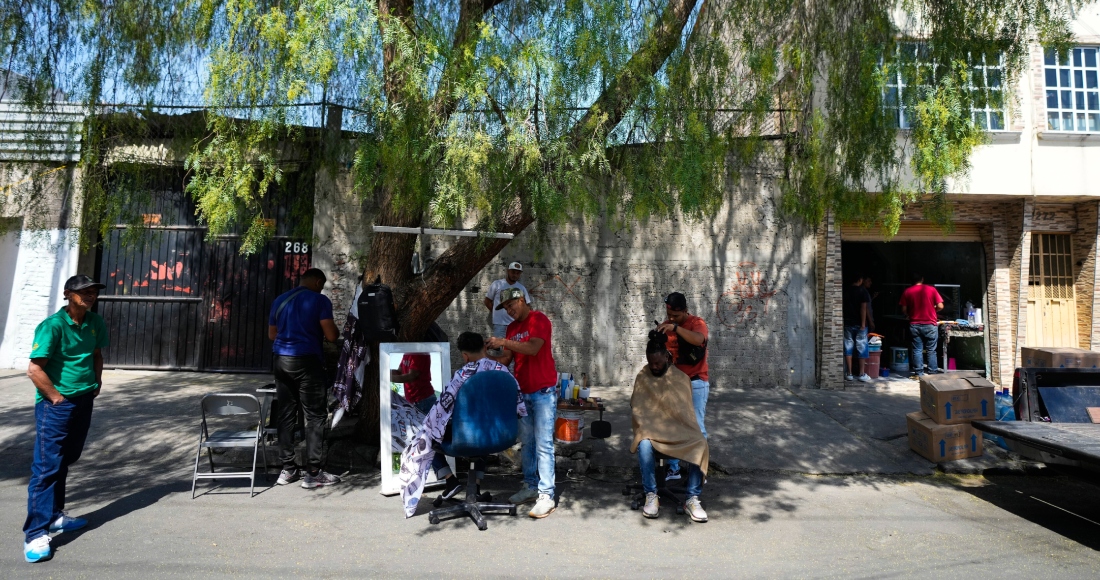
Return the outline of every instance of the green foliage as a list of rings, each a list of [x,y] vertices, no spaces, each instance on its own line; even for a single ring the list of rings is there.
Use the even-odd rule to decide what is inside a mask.
[[[780,175],[784,211],[816,224],[826,213],[895,231],[905,206],[919,202],[940,224],[950,222],[945,195],[968,173],[970,152],[984,141],[970,114],[991,92],[977,93],[968,73],[976,55],[1004,55],[1004,87],[1014,87],[1034,41],[1064,49],[1071,40],[1066,18],[1079,1],[1029,0],[721,0],[697,3],[682,29],[666,13],[675,2],[600,0],[469,2],[334,0],[30,0],[0,8],[1,57],[26,78],[24,100],[45,110],[59,89],[93,113],[83,136],[87,223],[100,227],[123,218],[130,203],[109,194],[113,147],[152,136],[148,121],[156,106],[201,102],[209,108],[204,132],[168,132],[187,143],[188,187],[212,236],[236,228],[245,230],[247,252],[268,237],[263,200],[281,186],[291,168],[342,170],[350,163],[356,191],[397,221],[451,225],[473,219],[482,228],[494,230],[518,206],[540,227],[606,209],[627,218],[713,215],[731,188],[753,174]],[[344,107],[344,141],[325,136],[318,101]],[[105,121],[103,102],[129,102],[131,123]],[[886,81],[900,71],[914,87],[891,102]],[[914,40],[921,48],[914,53],[898,49],[898,38]],[[907,110],[910,128],[897,127],[899,105]],[[671,25],[673,43],[650,42]]]

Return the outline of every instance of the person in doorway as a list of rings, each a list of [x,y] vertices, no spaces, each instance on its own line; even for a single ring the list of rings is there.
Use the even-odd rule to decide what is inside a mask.
[[[842,310],[844,333],[844,353],[847,370],[845,379],[849,381],[855,380],[854,372],[853,357],[859,361],[859,372],[858,381],[863,382],[870,382],[871,378],[865,373],[865,363],[869,357],[868,340],[868,321],[870,317],[870,296],[864,285],[864,276],[860,274],[855,276],[850,284],[844,287],[842,298]]]
[[[874,318],[873,301],[880,294],[877,292],[871,292],[873,281],[871,275],[865,275],[863,279],[863,288],[867,291],[869,298],[867,305],[867,320],[869,332],[873,333],[876,329]]]
[[[434,446],[444,439],[454,410],[453,406],[462,387],[474,374],[486,371],[502,371],[508,373],[508,368],[487,357],[484,338],[478,333],[464,332],[458,337],[457,345],[464,363],[443,390],[442,400],[429,409],[422,429],[403,451],[401,457],[401,465],[398,477],[401,482],[403,502],[407,519],[415,514],[424,485],[429,464],[435,472],[437,479],[445,481],[443,499],[450,499],[462,492],[464,487],[452,471],[443,454],[436,451]],[[479,458],[474,464],[475,480],[479,485],[485,474],[485,461]],[[517,382],[517,416],[523,418],[527,413]],[[492,501],[477,489],[476,494],[480,501]]]
[[[279,413],[277,428],[280,460],[283,466],[276,484],[283,485],[302,479],[301,487],[309,489],[340,483],[340,478],[321,470],[324,425],[327,418],[327,402],[323,365],[323,340],[335,342],[339,334],[333,318],[332,302],[321,293],[327,280],[325,275],[320,269],[309,269],[301,275],[299,286],[279,296],[274,300],[269,317],[268,336],[273,341],[274,373]],[[305,431],[307,466],[304,478],[296,460],[294,433],[300,407],[305,416]]]
[[[909,318],[909,332],[911,341],[910,352],[910,378],[917,379],[924,374],[924,350],[928,352],[928,368],[930,373],[942,373],[937,364],[938,314],[944,307],[943,298],[933,286],[925,284],[923,276],[917,272],[911,275],[914,284],[904,291],[899,301],[903,314]]]
[[[699,500],[709,459],[708,443],[694,414],[688,407],[692,400],[693,391],[689,377],[679,369],[672,365],[672,359],[667,347],[667,334],[652,332],[646,348],[647,364],[638,374],[634,383],[631,399],[633,438],[631,452],[637,452],[645,500],[642,511],[645,518],[658,517],[659,502],[655,477],[655,452],[687,462],[687,498],[683,508],[694,522],[707,522],[707,515]]]
[[[104,286],[85,275],[79,274],[69,278],[64,285],[63,295],[68,304],[36,326],[27,374],[36,388],[34,453],[28,492],[28,514],[23,527],[25,560],[31,564],[52,558],[50,533],[75,531],[88,525],[86,519],[68,516],[65,510],[67,471],[80,457],[90,428],[94,399],[101,393],[103,364],[102,349],[109,347],[108,332],[102,316],[90,311]]]
[[[665,298],[666,318],[655,330],[668,335],[667,348],[676,367],[691,379],[693,406],[700,430],[705,438],[707,434],[705,426],[705,414],[710,389],[709,374],[706,345],[709,339],[708,326],[701,317],[689,313],[685,294],[674,292]],[[679,460],[674,459],[669,462],[665,480],[672,481],[681,477]]]
[[[492,313],[493,325],[492,337],[504,338],[509,324],[514,321],[505,309],[499,308],[501,301],[501,294],[505,289],[514,288],[522,290],[525,301],[528,305],[532,302],[530,296],[525,286],[520,281],[523,269],[522,263],[513,261],[508,266],[505,278],[496,280],[491,284],[484,298],[484,303],[487,309]],[[500,356],[495,351],[491,356]]]
[[[407,353],[402,358],[398,369],[390,370],[390,381],[397,383],[403,383],[406,400],[426,415],[437,400],[437,396],[431,381],[431,360],[428,353]]]
[[[556,417],[558,375],[552,353],[552,325],[546,315],[529,307],[524,292],[518,288],[508,288],[501,292],[499,308],[505,309],[514,320],[508,327],[505,338],[492,337],[487,344],[490,348],[503,350],[503,356],[497,360],[506,366],[515,360],[515,376],[519,384],[528,414],[521,419],[519,429],[524,477],[524,487],[510,498],[511,503],[522,504],[538,499],[528,515],[534,518],[546,517],[555,510],[555,464],[553,432]]]

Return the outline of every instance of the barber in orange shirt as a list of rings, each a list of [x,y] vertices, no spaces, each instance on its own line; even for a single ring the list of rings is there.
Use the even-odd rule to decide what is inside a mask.
[[[666,333],[669,338],[667,346],[676,367],[685,373],[691,380],[693,404],[699,427],[704,437],[708,437],[704,422],[705,413],[710,388],[706,348],[709,336],[708,327],[703,319],[688,312],[686,296],[679,292],[673,292],[665,298],[666,320],[657,327],[657,331]],[[679,460],[672,459],[669,463],[666,480],[681,479]]]

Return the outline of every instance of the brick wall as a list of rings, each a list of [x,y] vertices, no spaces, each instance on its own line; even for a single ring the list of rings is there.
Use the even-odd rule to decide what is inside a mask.
[[[1073,206],[1076,227],[1071,236],[1073,250],[1076,308],[1077,312],[1079,348],[1090,349],[1097,345],[1093,341],[1095,321],[1093,319],[1093,307],[1096,279],[1096,255],[1098,202],[1084,202]]]
[[[490,282],[503,276],[505,263],[516,259],[526,265],[522,280],[532,294],[533,306],[548,315],[554,326],[553,352],[561,370],[579,374],[586,371],[594,385],[629,385],[645,360],[647,333],[664,315],[663,297],[674,290],[687,294],[691,312],[704,318],[712,332],[708,349],[712,388],[815,384],[816,239],[811,231],[778,218],[775,208],[776,191],[766,183],[745,182],[712,219],[691,220],[680,217],[631,224],[625,229],[614,225],[618,220],[582,219],[549,228],[545,239],[538,239],[532,230],[519,235],[484,271],[474,278],[441,317],[440,324],[452,338],[465,330],[490,333],[490,317],[482,302]],[[318,198],[313,264],[334,273],[328,290],[341,320],[346,311],[360,266],[354,256],[365,254],[369,223],[356,199],[330,190]],[[433,236],[425,260],[445,252],[454,239]],[[328,184],[342,190],[339,181]]]

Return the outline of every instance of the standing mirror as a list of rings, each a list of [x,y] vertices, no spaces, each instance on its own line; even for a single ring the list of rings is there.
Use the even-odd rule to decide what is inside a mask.
[[[398,478],[401,452],[420,430],[431,397],[438,397],[450,376],[450,346],[447,342],[425,343],[383,343],[379,345],[380,424],[382,449],[380,453],[382,478],[381,493],[386,496],[401,493]],[[434,473],[429,472],[427,481],[429,487],[436,483]],[[448,457],[448,461],[454,471],[453,459]],[[417,403],[425,407],[424,412],[417,408]]]

